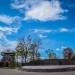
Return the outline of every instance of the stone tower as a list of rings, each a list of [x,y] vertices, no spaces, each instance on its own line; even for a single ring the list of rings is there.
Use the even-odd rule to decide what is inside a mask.
[[[15,58],[15,52],[13,50],[7,49],[8,50],[4,50],[2,53],[3,58],[2,61],[2,66],[5,67],[9,67],[14,66]]]

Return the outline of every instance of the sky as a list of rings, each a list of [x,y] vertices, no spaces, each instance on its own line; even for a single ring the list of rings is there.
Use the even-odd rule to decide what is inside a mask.
[[[62,53],[64,48],[69,47],[73,49],[74,51],[75,49],[75,0],[0,0],[0,52],[4,51],[2,50],[10,49],[15,50],[15,48],[18,42],[17,41],[18,38],[24,35],[26,36],[30,35],[33,37],[31,38],[36,38],[36,39],[38,38],[42,40],[42,45],[43,49],[40,49],[39,52],[41,53],[41,57],[44,58],[48,56],[45,54],[45,50],[49,49],[53,50],[61,59],[63,57]]]

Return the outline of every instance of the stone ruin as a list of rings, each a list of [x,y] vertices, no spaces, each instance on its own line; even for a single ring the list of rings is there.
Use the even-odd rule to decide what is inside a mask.
[[[0,66],[5,67],[9,67],[14,66],[15,58],[15,52],[13,50],[7,49],[8,50],[4,50],[1,54],[3,57],[0,62]]]

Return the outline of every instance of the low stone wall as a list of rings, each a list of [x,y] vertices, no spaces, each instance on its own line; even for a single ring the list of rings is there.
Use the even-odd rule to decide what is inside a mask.
[[[64,72],[71,71],[75,71],[75,67],[70,67],[68,68],[64,68],[52,69],[32,69],[20,68],[21,71],[32,72]]]

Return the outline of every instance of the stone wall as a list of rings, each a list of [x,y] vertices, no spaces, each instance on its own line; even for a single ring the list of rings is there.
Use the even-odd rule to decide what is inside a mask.
[[[4,56],[1,63],[3,67],[10,67],[14,65],[14,58],[11,56]]]

